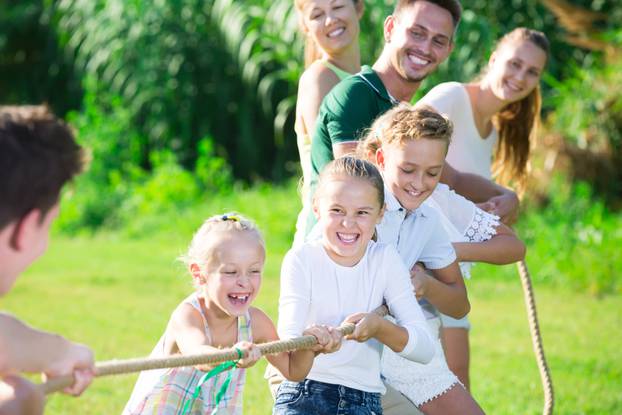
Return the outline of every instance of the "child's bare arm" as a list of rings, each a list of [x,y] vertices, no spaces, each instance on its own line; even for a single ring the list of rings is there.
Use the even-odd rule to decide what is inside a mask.
[[[8,314],[0,313],[0,376],[21,372],[38,373],[43,373],[49,378],[72,374],[76,379],[75,384],[63,391],[73,395],[79,395],[91,382],[94,372],[94,361],[92,351],[86,346],[72,342],[59,335],[49,333],[32,328]]]
[[[304,331],[302,335],[314,335],[318,340],[318,344],[313,349],[301,350],[290,352],[285,352],[273,355],[267,355],[266,358],[273,366],[277,368],[286,379],[297,382],[305,379],[311,369],[315,356],[319,353],[329,353],[338,350],[341,344],[341,334],[332,328],[313,326]],[[253,318],[253,332],[257,343],[262,343],[277,340],[279,339],[276,329],[271,319],[260,310],[254,309],[256,314]]]
[[[526,248],[524,244],[509,227],[501,223],[496,228],[496,235],[493,235],[491,239],[481,242],[464,242],[452,243],[457,254],[458,261],[483,262],[500,265],[507,264],[522,260],[525,256]]]
[[[415,265],[411,271],[411,278],[415,287],[417,298],[424,297],[442,313],[455,318],[463,318],[470,310],[470,306],[464,281],[457,262],[455,261],[448,266],[443,268],[430,270],[432,275],[425,272],[421,272]]]
[[[357,324],[353,333],[345,337],[348,340],[354,340],[360,342],[364,342],[371,338],[375,338],[380,342],[384,344],[396,352],[402,351],[408,342],[409,336],[408,331],[404,328],[393,323],[381,317],[374,313],[357,313],[346,317],[345,322]]]

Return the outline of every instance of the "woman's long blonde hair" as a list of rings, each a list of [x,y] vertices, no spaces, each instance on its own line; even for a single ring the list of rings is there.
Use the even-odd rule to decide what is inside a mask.
[[[540,120],[541,98],[539,84],[530,94],[521,100],[508,105],[495,115],[492,121],[498,131],[499,137],[496,148],[492,171],[494,179],[503,185],[513,182],[521,194],[524,190],[529,169],[529,159],[531,147],[534,140]],[[498,42],[495,48],[495,52],[499,50],[510,41],[529,41],[545,52],[548,58],[550,48],[548,40],[544,33],[523,27],[519,27],[504,35]]]
[[[314,40],[308,35],[306,35],[305,38],[304,55],[305,69],[307,68],[314,62],[322,57],[321,51]],[[305,5],[309,0],[295,0],[295,5],[298,12],[300,26],[303,27],[303,9]],[[352,0],[355,5],[364,0]]]

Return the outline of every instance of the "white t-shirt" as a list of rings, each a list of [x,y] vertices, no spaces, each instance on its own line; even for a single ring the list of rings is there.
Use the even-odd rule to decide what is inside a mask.
[[[456,82],[446,82],[438,85],[432,89],[418,102],[430,106],[446,116],[453,122],[454,128],[446,160],[456,169],[462,172],[474,173],[489,179],[492,177],[492,154],[498,139],[498,134],[494,126],[488,137],[482,138],[477,129],[473,116],[473,111],[467,90],[463,84]]]
[[[380,224],[376,227],[378,238],[378,242],[391,244],[396,248],[405,265],[410,269],[417,262],[423,262],[428,269],[439,269],[447,267],[456,260],[456,255],[449,236],[443,224],[442,213],[427,200],[422,203],[419,208],[411,212],[403,208],[393,194],[385,186],[385,195],[386,211]],[[427,320],[438,316],[436,309],[423,298],[420,302]]]
[[[355,313],[372,311],[385,301],[398,323],[409,331],[409,341],[400,355],[422,363],[427,363],[434,355],[433,341],[421,310],[415,298],[407,269],[393,246],[370,242],[363,258],[353,268],[337,265],[327,254],[320,239],[292,248],[286,255],[282,263],[278,329],[279,336],[284,339],[300,336],[305,328],[311,324],[340,325],[347,316]],[[384,393],[385,389],[380,376],[380,358],[383,345],[373,338],[366,342],[344,341],[339,351],[331,354],[321,354],[316,357],[307,378],[326,383],[342,385],[367,392]]]

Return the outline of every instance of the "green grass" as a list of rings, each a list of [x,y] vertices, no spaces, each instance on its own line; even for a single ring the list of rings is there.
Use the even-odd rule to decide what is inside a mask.
[[[2,309],[10,311],[36,327],[61,333],[72,339],[89,344],[95,351],[98,360],[143,356],[148,354],[161,334],[172,310],[191,289],[191,281],[174,259],[184,251],[194,230],[206,216],[235,208],[254,218],[265,233],[269,253],[261,292],[255,304],[276,318],[280,261],[288,246],[298,205],[291,189],[273,189],[263,188],[209,201],[191,212],[187,211],[157,219],[142,218],[120,232],[74,237],[55,235],[48,253],[19,280],[12,293],[2,300]],[[536,283],[536,290],[543,336],[556,390],[556,414],[605,414],[622,413],[622,337],[619,328],[622,324],[622,297],[615,295],[598,297],[557,285]],[[514,267],[497,267],[478,265],[473,271],[473,279],[468,283],[472,306],[472,386],[474,395],[489,414],[534,414],[542,412],[542,395],[538,373],[532,350],[519,280]],[[49,399],[48,414],[114,414],[120,412],[130,393],[136,377],[130,375],[98,379],[79,400],[56,394]],[[245,396],[245,413],[251,415],[270,414],[271,398],[262,376],[265,363],[261,362],[249,370]],[[531,263],[532,273],[538,274],[537,264]]]

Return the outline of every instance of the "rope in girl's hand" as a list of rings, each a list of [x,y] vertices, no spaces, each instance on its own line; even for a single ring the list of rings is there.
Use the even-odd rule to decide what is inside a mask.
[[[139,358],[123,360],[114,360],[97,363],[95,367],[95,377],[133,373],[148,370],[188,366],[209,365],[236,360],[240,358],[237,349],[224,349],[220,351],[207,354],[187,355],[177,355],[158,358]],[[261,356],[310,348],[317,344],[317,340],[312,334],[286,340],[279,340],[256,345]],[[74,379],[72,375],[67,375],[53,378],[39,385],[42,391],[46,394],[57,392],[74,384]],[[337,328],[344,336],[352,333],[356,326],[352,323],[345,323]],[[384,304],[371,312],[383,316],[388,315],[388,308]],[[243,351],[243,358],[247,357],[247,353]]]

